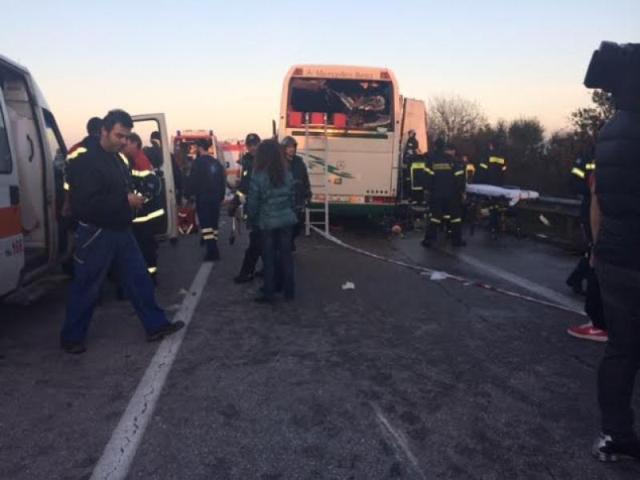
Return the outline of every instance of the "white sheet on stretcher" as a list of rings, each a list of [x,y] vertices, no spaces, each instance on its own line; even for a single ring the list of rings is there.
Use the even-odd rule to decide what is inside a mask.
[[[509,200],[509,205],[512,206],[516,205],[521,200],[530,200],[539,198],[539,193],[534,191],[527,190],[523,190],[516,188],[507,188],[483,184],[467,184],[466,189],[467,193],[489,197],[502,197]]]

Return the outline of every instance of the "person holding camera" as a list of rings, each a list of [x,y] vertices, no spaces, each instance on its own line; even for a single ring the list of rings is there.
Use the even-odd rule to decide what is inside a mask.
[[[634,416],[631,404],[636,375],[640,366],[640,44],[617,44],[604,41],[593,55],[584,82],[588,88],[598,88],[611,93],[615,106],[615,113],[600,131],[595,154],[597,164],[591,208],[591,224],[595,245],[592,258],[600,285],[608,334],[608,342],[598,372],[598,398],[602,419],[602,432],[594,444],[592,452],[600,461],[616,461],[623,458],[640,459],[640,443],[634,429]]]

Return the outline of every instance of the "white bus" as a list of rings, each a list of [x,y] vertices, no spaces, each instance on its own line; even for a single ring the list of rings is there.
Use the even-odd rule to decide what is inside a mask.
[[[298,154],[303,157],[309,169],[314,203],[323,204],[326,194],[332,213],[375,216],[390,212],[398,202],[398,179],[403,133],[404,104],[395,76],[391,70],[384,68],[344,66],[298,65],[290,69],[284,81],[278,135],[280,139],[291,135],[298,142]],[[325,186],[324,169],[327,158],[327,180]],[[422,151],[426,151],[426,139]]]
[[[63,228],[60,212],[63,201],[63,174],[66,152],[66,148],[54,116],[29,71],[0,54],[0,298],[38,279],[48,272],[70,253],[66,245],[67,231]],[[163,167],[166,190],[167,220],[163,233],[171,238],[177,237],[177,227],[174,185],[165,119],[163,113],[134,116],[135,127],[138,132],[160,130],[163,147]]]

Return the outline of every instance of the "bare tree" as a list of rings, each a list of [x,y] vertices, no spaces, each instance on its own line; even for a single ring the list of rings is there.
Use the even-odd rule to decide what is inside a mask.
[[[432,139],[438,136],[443,136],[452,141],[459,141],[467,139],[473,136],[481,129],[487,126],[487,120],[479,105],[475,102],[456,96],[448,97],[440,96],[432,98],[429,102],[429,133]]]

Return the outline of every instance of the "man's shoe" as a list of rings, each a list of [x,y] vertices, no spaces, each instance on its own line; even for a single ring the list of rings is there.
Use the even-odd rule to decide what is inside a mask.
[[[233,279],[236,284],[242,284],[251,282],[254,278],[254,275],[252,274],[241,273]]]
[[[61,347],[66,353],[71,354],[82,354],[87,350],[83,343],[75,342],[61,342]]]
[[[160,341],[166,337],[182,329],[186,324],[182,321],[179,320],[172,323],[168,323],[157,331],[147,336],[147,342],[153,342]]]
[[[631,459],[640,460],[640,442],[636,439],[634,439],[622,442],[614,439],[610,436],[602,433],[595,441],[592,449],[592,453],[595,458],[602,462],[617,462],[621,460],[626,460]]]
[[[567,333],[573,337],[588,340],[599,342],[608,342],[608,335],[606,331],[594,327],[592,323],[588,323],[579,326],[571,327],[567,329]]]

